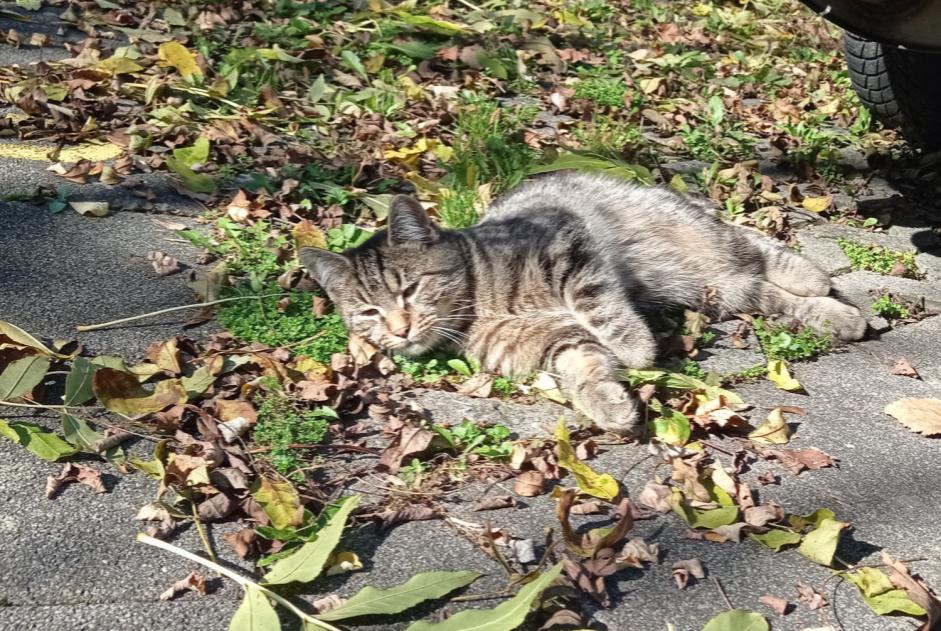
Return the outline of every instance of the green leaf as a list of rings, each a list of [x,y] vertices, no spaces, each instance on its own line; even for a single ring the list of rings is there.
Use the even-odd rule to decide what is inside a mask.
[[[820,523],[818,527],[804,537],[799,549],[800,553],[811,560],[825,566],[830,566],[837,548],[841,532],[847,524],[830,518],[825,518]]]
[[[566,427],[564,418],[560,418],[555,434],[556,442],[556,454],[558,458],[558,465],[567,469],[573,474],[581,491],[589,495],[610,501],[614,499],[620,492],[619,486],[616,480],[609,474],[598,474],[576,456],[575,451],[569,440],[569,433]]]
[[[876,614],[883,615],[898,612],[914,616],[926,616],[926,611],[908,597],[905,591],[896,587],[885,573],[875,568],[863,567],[854,572],[842,573],[842,576],[857,586],[864,600]]]
[[[173,149],[173,156],[188,167],[192,167],[197,164],[205,163],[208,159],[209,155],[210,144],[208,138],[204,137],[199,137],[191,147],[180,147]]]
[[[292,555],[279,561],[264,578],[264,583],[269,585],[282,584],[293,582],[309,582],[319,576],[330,554],[339,541],[349,515],[357,507],[360,498],[357,494],[347,498],[343,504],[318,533],[316,539],[303,545]]]
[[[803,537],[798,533],[785,530],[773,529],[768,532],[763,534],[748,533],[748,537],[769,548],[777,552],[786,546],[798,544]]]
[[[739,510],[737,506],[731,506],[702,511],[692,508],[692,518],[689,525],[694,528],[699,528],[712,529],[727,525],[734,523],[738,520]]]
[[[406,582],[386,590],[382,590],[369,586],[365,587],[339,607],[316,617],[322,620],[330,621],[368,615],[392,615],[406,610],[426,600],[442,597],[456,589],[468,585],[482,575],[469,571],[452,572],[441,571],[416,574]]]
[[[229,631],[280,631],[281,627],[277,613],[266,595],[259,589],[246,585],[244,599],[229,623]]]
[[[54,461],[73,455],[79,451],[72,447],[58,436],[52,433],[47,432],[40,426],[22,422],[15,422],[9,423],[0,419],[0,435],[23,445],[32,453],[45,460]]]
[[[653,433],[658,439],[668,444],[681,446],[686,444],[690,437],[691,431],[689,420],[686,416],[677,411],[651,400],[650,407],[660,416],[651,422]]]
[[[42,0],[16,0],[16,5],[27,10],[32,11],[37,11],[41,9],[42,5]]]
[[[725,110],[723,101],[718,95],[714,95],[708,100],[709,120],[713,127],[717,127],[721,125],[725,115]]]
[[[538,165],[529,170],[530,174],[544,173],[570,169],[600,171],[609,175],[628,180],[635,180],[648,184],[652,182],[652,177],[650,172],[647,168],[640,165],[629,164],[621,161],[607,159],[591,154],[583,154],[571,152],[559,154],[555,160],[548,164]]]
[[[22,329],[10,323],[0,320],[0,351],[7,347],[18,348],[32,348],[45,355],[56,356],[63,357],[45,346],[39,340]],[[8,338],[11,342],[6,342],[3,337]]]
[[[362,78],[368,81],[368,75],[365,68],[356,53],[348,49],[344,49],[341,54],[343,60],[347,67],[353,70]]]
[[[260,504],[276,529],[283,529],[301,524],[303,519],[303,511],[297,491],[291,483],[272,480],[261,475],[255,483],[251,493],[253,498]]]
[[[208,366],[202,366],[195,370],[192,375],[181,377],[181,383],[189,398],[193,399],[197,398],[205,392],[214,382],[216,377],[212,373]]]
[[[797,530],[803,530],[809,526],[819,527],[820,523],[825,519],[835,519],[835,514],[832,510],[825,508],[820,508],[807,515],[802,516],[794,515],[789,515],[788,520],[789,524]]]
[[[92,445],[98,441],[103,439],[104,435],[99,433],[94,430],[82,419],[63,413],[61,418],[63,433],[67,441],[77,448],[87,452],[94,452]]]
[[[210,143],[206,137],[199,137],[191,147],[174,148],[172,156],[166,158],[166,165],[183,180],[184,186],[192,191],[202,193],[213,193],[216,189],[216,184],[210,176],[193,171],[193,165],[205,163],[209,158]]]
[[[526,618],[533,603],[539,595],[562,571],[562,563],[558,563],[522,588],[513,598],[492,609],[487,610],[475,609],[462,611],[440,623],[431,623],[424,621],[419,621],[409,626],[406,631],[510,631],[517,628]]]
[[[735,609],[733,610],[724,612],[711,619],[701,631],[769,631],[770,627],[764,617],[757,613]]]
[[[65,380],[65,393],[63,397],[63,404],[67,406],[80,405],[86,402],[93,397],[92,378],[99,367],[93,364],[85,358],[81,357],[76,357],[72,364],[71,369]]]
[[[49,369],[50,361],[48,357],[30,355],[9,363],[0,375],[0,400],[13,400],[30,392],[41,383]]]
[[[464,376],[468,377],[472,375],[470,368],[467,363],[460,359],[454,359],[447,360],[447,365],[453,369],[456,372]]]

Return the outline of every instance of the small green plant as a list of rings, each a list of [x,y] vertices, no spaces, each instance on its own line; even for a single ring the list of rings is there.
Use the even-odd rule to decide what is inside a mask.
[[[890,295],[883,295],[876,300],[871,306],[872,312],[877,315],[890,320],[895,319],[906,319],[910,317],[910,310],[903,304],[894,300]]]
[[[330,361],[332,354],[345,351],[348,340],[348,332],[339,314],[334,313],[316,317],[312,312],[313,293],[296,293],[290,295],[290,302],[285,308],[278,295],[230,302],[221,306],[218,312],[218,321],[237,339],[247,342],[258,342],[274,347],[290,346],[294,352],[325,363]],[[234,295],[238,295],[240,290],[233,290]]]
[[[707,114],[701,122],[691,125],[685,122],[680,128],[678,134],[689,152],[694,158],[706,161],[733,161],[751,155],[755,147],[756,139],[746,131],[742,123],[727,116],[722,98],[714,94],[707,102]]]
[[[575,98],[588,100],[605,107],[624,107],[624,95],[627,87],[621,79],[601,76],[584,78],[575,85]]]
[[[493,379],[492,386],[492,390],[502,397],[506,398],[516,394],[519,390],[518,384],[512,379],[498,376]]]
[[[753,366],[725,376],[722,380],[723,385],[752,382],[764,378],[767,373],[767,366],[764,364],[757,364]]]
[[[416,357],[409,357],[402,355],[394,355],[393,360],[402,372],[408,375],[416,382],[427,384],[435,383],[449,377],[468,377],[479,371],[480,367],[478,362],[471,358],[462,358],[443,352],[439,351]]]
[[[903,276],[911,278],[918,278],[920,274],[916,264],[914,252],[901,252],[889,249],[881,246],[861,243],[847,239],[838,239],[837,243],[849,260],[853,269],[871,271],[887,275],[900,267],[903,272]]]
[[[754,320],[754,330],[766,357],[770,359],[780,359],[792,361],[810,360],[829,351],[833,343],[830,335],[817,335],[810,329],[806,327],[799,328],[782,324],[770,324],[760,317]]]
[[[476,223],[479,218],[478,208],[479,198],[476,190],[468,189],[450,190],[441,196],[438,206],[438,213],[446,225],[451,228],[460,229],[468,227]]]
[[[506,426],[498,424],[487,427],[479,426],[466,419],[459,425],[448,427],[441,425],[433,425],[432,429],[445,440],[449,447],[464,457],[469,454],[475,454],[494,459],[507,459],[512,453],[513,447],[510,438],[511,432]]]
[[[72,192],[71,188],[66,186],[59,186],[56,190],[56,196],[46,199],[46,206],[52,213],[56,214],[64,210],[68,204],[68,199]],[[14,200],[5,200],[9,202]]]
[[[326,238],[328,249],[337,252],[342,252],[348,249],[357,247],[363,243],[371,237],[373,233],[360,228],[354,224],[346,223],[327,231]]]
[[[297,470],[303,466],[308,450],[297,445],[319,444],[325,439],[330,421],[338,420],[338,416],[332,408],[326,407],[306,409],[290,398],[284,393],[279,384],[270,382],[257,400],[256,398],[258,419],[253,429],[253,438],[256,443],[270,448],[262,457],[281,473],[299,481],[304,479],[303,473]]]
[[[691,359],[686,359],[682,366],[682,374],[704,380],[708,373],[699,365],[699,363]]]
[[[594,120],[573,128],[572,134],[584,150],[601,155],[622,156],[628,151],[636,150],[643,143],[643,137],[639,128],[628,121],[602,114],[596,114]]]

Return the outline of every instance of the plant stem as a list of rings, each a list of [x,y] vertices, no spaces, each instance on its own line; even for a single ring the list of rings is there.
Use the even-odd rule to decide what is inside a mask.
[[[211,561],[217,562],[217,558],[210,542],[207,536],[203,525],[198,513],[196,503],[191,501],[191,510],[195,526],[199,537]]]
[[[144,543],[178,555],[186,559],[213,570],[237,583],[244,589],[258,589],[307,623],[328,631],[341,631],[341,630],[325,622],[311,616],[302,611],[289,601],[276,593],[257,583],[215,562],[206,559],[184,549],[142,533],[138,533],[137,540]]]
[[[242,296],[220,299],[212,301],[169,308],[99,324],[87,325],[78,325],[75,327],[77,331],[84,332],[98,330],[112,327],[121,324],[177,311],[198,308],[202,308],[232,301],[247,300],[253,300],[261,298],[278,297],[289,295],[285,293],[277,293],[258,296]]]

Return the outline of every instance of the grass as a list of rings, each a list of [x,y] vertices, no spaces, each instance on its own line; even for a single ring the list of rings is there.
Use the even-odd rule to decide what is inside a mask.
[[[832,339],[830,335],[819,335],[815,333],[808,327],[797,327],[780,324],[773,324],[766,322],[764,318],[759,317],[754,320],[754,330],[764,353],[768,359],[781,359],[791,361],[806,361],[828,352],[832,345]]]
[[[849,260],[852,269],[857,270],[871,271],[886,275],[892,274],[912,278],[920,278],[920,273],[915,261],[915,252],[902,252],[876,245],[862,243],[847,239],[839,239],[837,243]]]
[[[230,302],[221,306],[217,315],[219,322],[237,339],[244,342],[258,342],[274,347],[290,346],[292,351],[324,363],[329,363],[332,354],[342,352],[347,348],[348,332],[339,314],[316,316],[311,311],[313,293],[294,293],[289,296],[290,301],[286,308],[281,308],[281,298],[272,297]],[[233,290],[233,294],[238,294],[239,290]]]
[[[576,99],[585,99],[603,107],[616,108],[624,107],[624,96],[627,90],[623,80],[609,77],[587,77],[576,83],[574,95]]]
[[[258,419],[253,428],[253,437],[255,443],[271,448],[261,456],[266,460],[279,472],[295,479],[303,480],[303,473],[298,470],[305,464],[309,450],[291,445],[321,444],[326,439],[329,423],[338,419],[336,412],[330,407],[305,408],[287,396],[276,381],[269,380],[256,400]]]
[[[889,320],[896,319],[906,319],[910,317],[910,310],[903,304],[894,300],[890,295],[883,295],[873,302],[871,309],[873,313]]]

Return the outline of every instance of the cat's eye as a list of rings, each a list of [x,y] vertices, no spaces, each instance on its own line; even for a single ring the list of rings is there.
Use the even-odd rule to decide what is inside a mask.
[[[378,309],[367,309],[360,312],[359,315],[363,317],[378,317],[381,315]]]
[[[401,293],[403,299],[408,299],[414,296],[417,291],[420,282],[414,282],[404,288]]]

